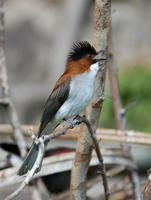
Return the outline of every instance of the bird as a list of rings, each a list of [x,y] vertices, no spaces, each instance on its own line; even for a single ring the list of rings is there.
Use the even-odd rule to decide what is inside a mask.
[[[41,118],[40,125],[38,133],[38,138],[45,135],[51,134],[59,124],[63,121],[78,115],[86,108],[93,96],[95,87],[95,77],[99,68],[99,62],[106,60],[106,59],[101,56],[105,53],[103,49],[98,51],[87,41],[81,41],[74,43],[67,57],[65,68],[65,71],[57,81],[44,107],[43,113]],[[31,170],[36,160],[38,153],[38,144],[33,143],[27,156],[23,162],[17,173],[18,175],[22,175],[26,174],[30,170]],[[41,165],[37,168],[36,173],[40,171]],[[100,53],[101,58],[96,58]],[[45,142],[45,147],[47,144]]]

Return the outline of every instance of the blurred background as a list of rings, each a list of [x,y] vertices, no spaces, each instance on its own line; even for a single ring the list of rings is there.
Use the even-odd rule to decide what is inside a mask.
[[[94,1],[90,0],[79,0],[81,1],[72,0],[5,0],[4,10],[5,9],[6,46],[7,67],[9,83],[11,88],[11,94],[17,110],[21,124],[38,124],[40,119],[43,107],[56,81],[64,70],[66,61],[66,57],[71,46],[75,42],[81,40],[87,40],[93,44],[93,39]],[[121,1],[113,0],[112,9],[112,29],[113,51],[116,67],[118,68],[119,82],[123,105],[125,106],[130,103],[135,102],[139,103],[126,112],[127,125],[127,129],[132,129],[151,133],[151,67],[151,19],[151,0],[123,0]],[[106,97],[99,123],[99,127],[110,128],[115,128],[115,124],[112,107],[109,84],[107,79],[105,95]],[[150,165],[147,155],[150,155],[150,149],[145,147],[140,149],[137,147],[133,149],[135,158],[141,167],[142,161],[139,157],[144,158],[143,167],[146,162],[146,168]],[[0,107],[0,123],[9,123],[4,109]]]
[[[56,81],[64,70],[66,61],[66,57],[70,48],[74,42],[81,40],[87,40],[93,43],[94,1],[90,0],[80,0],[82,1],[68,0],[6,0],[4,5],[5,13],[6,41],[6,53],[8,73],[9,82],[11,89],[11,94],[18,112],[21,124],[38,124],[42,113],[43,107]],[[151,80],[151,36],[151,0],[141,0],[117,1],[113,0],[112,7],[112,29],[113,51],[115,59],[115,63],[118,69],[119,77],[119,82],[123,105],[125,106],[130,103],[138,101],[137,105],[129,109],[126,113],[127,125],[127,129],[132,129],[147,132],[151,132],[151,119],[150,115],[151,107],[151,94],[150,90]],[[99,126],[107,128],[115,128],[115,124],[112,107],[109,84],[107,80],[105,95],[106,99],[104,102],[103,111],[100,118]],[[3,108],[0,112],[3,112],[1,123],[7,123],[7,117]]]
[[[44,104],[50,93],[56,81],[64,70],[66,61],[66,57],[70,48],[74,42],[81,40],[87,40],[93,43],[93,39],[94,1],[90,0],[83,0],[79,1],[71,0],[25,0],[6,0],[4,5],[5,13],[6,41],[6,53],[8,73],[9,82],[11,89],[11,94],[18,112],[21,124],[38,124],[40,119]],[[151,132],[151,119],[150,115],[151,107],[151,94],[150,90],[151,80],[151,58],[150,54],[151,50],[151,11],[151,0],[142,0],[117,1],[113,0],[112,9],[112,26],[113,52],[115,59],[115,64],[118,68],[119,82],[123,105],[125,106],[130,103],[137,102],[139,103],[126,112],[127,125],[127,129],[132,129],[147,132]],[[112,107],[109,84],[107,79],[105,95],[106,99],[104,102],[103,111],[100,118],[99,126],[107,128],[115,128],[115,124]],[[1,123],[7,123],[8,121],[5,111],[1,108]]]
[[[90,0],[79,1],[71,0],[25,0],[5,0],[6,51],[9,81],[11,88],[11,94],[17,109],[21,123],[31,124],[35,124],[39,123],[41,113],[45,102],[51,91],[55,82],[65,68],[66,56],[73,42],[81,40],[87,40],[93,43],[93,19],[94,1]],[[132,0],[126,1],[122,1],[113,1],[112,8],[112,19],[113,51],[117,68],[118,66],[120,88],[123,102],[123,105],[136,101],[140,102],[136,106],[128,110],[126,114],[127,120],[127,128],[148,132],[151,132],[150,108],[151,96],[150,88],[151,82],[151,67],[150,69],[151,58],[150,54],[151,50],[151,11],[151,0]],[[103,109],[102,117],[100,120],[100,127],[115,127],[113,116],[112,105],[109,88],[107,83],[106,92],[106,98]]]

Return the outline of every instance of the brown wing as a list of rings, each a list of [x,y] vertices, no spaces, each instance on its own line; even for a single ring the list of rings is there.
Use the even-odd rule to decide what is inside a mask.
[[[68,78],[69,79],[59,80],[57,83],[54,89],[48,99],[45,105],[43,113],[41,119],[41,123],[39,131],[39,136],[40,134],[46,126],[49,121],[53,118],[56,113],[65,101],[67,98],[69,94],[70,84],[70,79]]]

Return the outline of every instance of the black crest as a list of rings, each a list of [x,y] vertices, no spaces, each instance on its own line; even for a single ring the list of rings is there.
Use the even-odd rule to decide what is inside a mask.
[[[71,51],[68,56],[68,59],[71,59],[76,61],[77,60],[83,57],[87,54],[92,54],[96,55],[96,51],[94,47],[90,45],[90,43],[86,41],[79,41],[81,42],[74,43],[72,47]]]

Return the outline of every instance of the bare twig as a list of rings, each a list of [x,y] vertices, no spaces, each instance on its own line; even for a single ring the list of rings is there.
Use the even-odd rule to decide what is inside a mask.
[[[126,129],[126,124],[125,111],[132,106],[136,105],[134,103],[130,104],[125,108],[123,108],[121,99],[120,94],[118,82],[117,68],[116,70],[115,64],[113,58],[113,54],[111,57],[110,55],[110,60],[108,64],[108,68],[109,74],[110,83],[112,98],[113,105],[115,116],[116,125],[117,129],[123,130]],[[133,188],[134,198],[136,200],[140,200],[141,198],[141,191],[139,177],[138,172],[130,169],[127,170],[130,171]],[[131,152],[130,148],[126,148],[129,146],[126,146],[126,147],[122,145],[121,148],[122,149],[124,153],[131,154]],[[111,34],[110,36],[110,52],[111,50],[111,45],[112,47]],[[132,161],[130,162],[134,162],[132,157],[131,159]]]
[[[107,179],[106,174],[105,166],[103,160],[102,154],[100,150],[98,142],[94,134],[90,124],[88,120],[84,117],[83,118],[82,116],[81,121],[85,123],[91,136],[95,149],[98,159],[99,160],[100,170],[102,177],[104,188],[105,195],[105,199],[108,199],[109,197],[109,191]]]
[[[21,157],[24,158],[27,152],[24,138],[20,125],[18,117],[13,101],[11,100],[8,81],[7,73],[6,60],[4,48],[5,44],[5,38],[4,19],[4,13],[3,8],[4,0],[0,0],[0,87],[1,91],[0,92],[0,105],[4,106],[6,110],[10,120],[10,122],[13,128],[14,134],[14,139],[16,142],[20,152]],[[38,191],[37,189],[37,193],[38,195]],[[39,197],[40,199],[40,195],[39,193]]]
[[[0,100],[0,104],[5,106],[6,110],[7,108],[8,115],[10,119],[11,124],[14,130],[14,136],[20,151],[22,157],[24,157],[26,153],[26,147],[21,129],[20,127],[18,118],[16,110],[12,101],[10,97],[9,90],[8,80],[7,75],[6,64],[6,60],[4,50],[5,37],[4,30],[4,18],[3,5],[4,1],[2,0],[0,0],[0,77],[1,91]]]
[[[27,184],[28,185],[34,175],[36,170],[40,165],[41,162],[43,158],[44,152],[44,142],[40,137],[39,140],[39,144],[40,142],[39,146],[39,150],[37,158],[35,163],[34,164],[33,168],[28,172],[27,176],[19,188],[14,192],[10,195],[5,198],[4,200],[10,200],[17,196],[24,188]]]
[[[36,170],[40,164],[43,157],[44,151],[44,143],[40,138],[39,141],[40,143],[39,148],[39,152],[35,163],[32,169],[28,172],[27,176],[19,188],[14,192],[10,195],[5,198],[4,200],[10,200],[17,196],[24,188],[27,184],[28,185],[34,175]]]
[[[122,130],[126,129],[125,128],[125,116],[122,111],[123,111],[122,103],[121,101],[119,87],[118,83],[117,70],[113,62],[113,57],[114,56],[110,57],[108,65],[109,76],[110,82],[111,92],[113,105],[115,116],[116,128]],[[111,45],[111,40],[110,42],[110,47]]]
[[[135,102],[132,102],[128,104],[124,107],[124,111],[123,113],[124,115],[126,111],[135,106],[139,104],[139,102],[137,101],[133,101]]]

